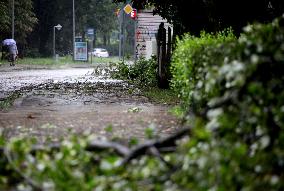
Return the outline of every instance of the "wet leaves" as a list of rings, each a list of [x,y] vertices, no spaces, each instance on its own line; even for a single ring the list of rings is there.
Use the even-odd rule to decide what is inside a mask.
[[[35,119],[36,117],[32,114],[28,114],[27,117],[29,119]]]
[[[129,107],[128,112],[133,113],[138,113],[142,111],[142,109],[138,107],[132,107],[134,108],[130,108]]]

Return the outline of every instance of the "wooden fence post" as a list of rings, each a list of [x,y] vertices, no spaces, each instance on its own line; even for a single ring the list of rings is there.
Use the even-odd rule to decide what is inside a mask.
[[[167,42],[166,44],[167,39],[166,34],[166,30],[164,27],[164,23],[162,22],[159,26],[157,38],[157,52],[158,58],[157,56],[158,68],[158,86],[161,88],[166,88],[168,87],[167,70],[167,61],[168,63],[167,54]]]

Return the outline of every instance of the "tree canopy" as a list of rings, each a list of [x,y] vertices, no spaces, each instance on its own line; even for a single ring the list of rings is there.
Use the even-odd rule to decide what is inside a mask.
[[[24,0],[26,1],[15,0],[15,38],[19,44],[23,45],[26,44],[26,38],[28,34],[32,31],[34,26],[37,22],[37,18],[36,18],[34,13],[33,10],[32,0]],[[11,38],[11,25],[12,21],[11,16],[11,4],[9,0],[1,0],[0,3],[0,10],[1,14],[0,19],[0,39]]]
[[[56,0],[52,1],[44,0],[33,0],[35,9],[36,15],[39,20],[38,24],[35,28],[33,33],[29,39],[30,44],[35,52],[34,53],[46,56],[51,54],[52,50],[52,28],[59,23],[63,26],[62,30],[56,34],[57,48],[60,52],[65,53],[72,52],[72,1],[66,0]],[[87,28],[94,28],[97,34],[109,36],[113,29],[116,28],[115,15],[108,13],[113,13],[116,5],[111,2],[111,0],[84,0],[80,1],[75,1],[75,11],[76,31],[76,35],[80,35],[84,36],[84,34]]]
[[[20,47],[19,48],[21,54],[37,56],[47,56],[51,54],[52,50],[52,32],[53,26],[60,24],[63,26],[62,30],[56,33],[56,39],[58,46],[57,48],[60,52],[65,53],[72,51],[72,1],[68,0],[56,0],[52,1],[46,0],[24,0],[26,1],[15,0],[15,39]],[[101,35],[105,39],[109,38],[112,31],[117,28],[117,19],[114,14],[116,7],[112,0],[83,0],[81,1],[75,1],[76,31],[76,35],[80,35],[84,36],[86,29],[90,27],[95,29],[97,35]],[[0,20],[0,39],[11,38],[12,20],[12,8],[10,0],[0,0],[0,13],[1,11]]]
[[[151,6],[154,6],[154,13],[162,16],[174,24],[175,30],[178,34],[191,31],[194,34],[199,34],[200,30],[213,31],[217,31],[230,26],[238,33],[244,25],[257,21],[260,22],[268,22],[284,13],[284,1],[280,0],[253,0],[249,1],[243,0],[234,0],[230,1],[224,0],[152,0],[132,0],[134,8],[141,9]],[[125,2],[125,0],[113,0],[116,2]]]

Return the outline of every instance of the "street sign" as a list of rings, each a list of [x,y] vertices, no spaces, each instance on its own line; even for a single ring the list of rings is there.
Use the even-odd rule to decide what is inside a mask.
[[[94,39],[94,28],[88,28],[87,31],[87,36],[89,40],[93,41]]]
[[[124,8],[124,10],[126,14],[130,14],[133,9],[131,5],[129,4],[127,4]]]
[[[83,40],[82,41],[82,36],[75,36],[75,42],[82,42]]]
[[[93,28],[89,28],[88,30],[87,28],[87,34],[89,35],[93,35],[94,33],[94,29]]]
[[[134,21],[136,19],[137,15],[137,10],[135,9],[133,9],[130,14],[130,16]]]

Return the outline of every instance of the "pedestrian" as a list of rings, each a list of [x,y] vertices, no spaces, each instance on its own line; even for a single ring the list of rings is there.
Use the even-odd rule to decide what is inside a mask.
[[[16,46],[16,41],[13,39],[5,39],[2,43],[2,61],[5,58],[9,61],[11,66],[15,66],[15,62],[17,58],[18,53],[17,44]]]
[[[9,60],[11,66],[15,66],[15,62],[17,58],[18,52],[18,50],[16,44],[12,44],[8,46],[9,52],[9,56],[8,60]]]

